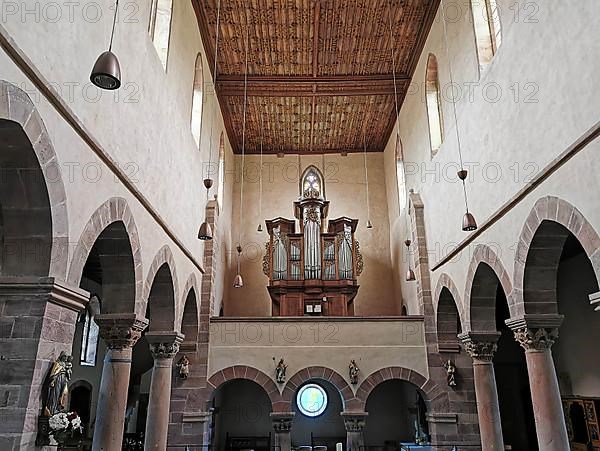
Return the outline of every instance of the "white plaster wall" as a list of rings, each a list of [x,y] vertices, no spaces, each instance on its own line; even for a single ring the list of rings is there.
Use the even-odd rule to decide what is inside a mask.
[[[294,219],[293,202],[299,198],[298,165],[298,155],[289,155],[281,158],[271,155],[263,157],[263,183],[262,216],[260,216],[259,178],[260,156],[245,156],[244,202],[243,217],[241,223],[239,217],[239,208],[241,181],[241,156],[235,156],[238,169],[233,192],[232,248],[228,282],[232,282],[236,271],[236,256],[235,247],[239,239],[240,224],[242,228],[242,272],[245,286],[241,289],[228,288],[224,313],[228,316],[271,316],[271,303],[267,289],[268,279],[262,272],[262,260],[268,238],[264,221],[278,217]],[[355,314],[360,315],[389,315],[397,312],[392,283],[381,283],[392,279],[391,261],[389,257],[389,235],[383,155],[379,153],[367,155],[372,229],[366,229],[367,217],[364,154],[334,155],[326,155],[324,172],[326,197],[330,202],[328,220],[344,216],[358,219],[359,223],[356,234],[364,260],[364,272],[357,278],[360,286],[355,302]],[[311,164],[323,170],[323,157],[302,156],[300,163],[302,173]],[[263,225],[263,233],[256,232],[260,221]]]
[[[455,82],[461,87],[463,95],[456,106],[463,157],[471,177],[467,186],[470,208],[480,224],[507,201],[537,173],[599,121],[597,106],[600,102],[600,94],[592,82],[600,67],[597,57],[593,58],[597,44],[594,19],[600,12],[600,4],[594,2],[560,1],[520,3],[499,0],[503,30],[503,43],[493,61],[483,74],[479,75],[470,12],[460,3],[447,4],[448,16],[456,18],[456,5],[461,7],[462,15],[447,24],[450,54]],[[445,140],[437,155],[431,160],[423,86],[427,56],[431,52],[437,56],[442,93],[449,85],[448,61],[445,50],[442,24],[439,11],[416,69],[412,86],[400,113],[400,130],[407,167],[407,186],[420,194],[424,202],[430,265],[434,265],[467,235],[460,229],[464,206],[461,187],[456,181],[458,155],[450,90],[443,101]],[[496,249],[506,269],[512,276],[515,246],[525,219],[538,198],[548,195],[558,196],[578,207],[595,228],[600,230],[600,209],[594,196],[600,186],[596,175],[600,166],[597,159],[599,144],[595,141],[565,165],[456,258],[432,274],[432,291],[441,273],[448,272],[460,291],[464,291],[466,272],[476,243],[485,243]],[[417,310],[416,284],[404,282],[405,263],[403,221],[399,220],[396,197],[391,188],[396,184],[394,167],[395,135],[391,136],[385,152],[392,253],[396,271],[402,281],[402,292],[411,313]],[[469,99],[467,83],[478,83]],[[500,87],[502,94],[495,102],[495,87]],[[517,19],[515,5],[521,8]]]
[[[96,58],[107,47],[112,19],[112,1],[103,0],[96,3],[101,10],[86,2],[69,7],[60,2],[52,2],[59,10],[37,1],[1,2],[2,25],[40,73],[54,86],[78,118],[116,162],[125,170],[139,191],[148,199],[181,242],[202,262],[203,247],[196,237],[198,227],[204,215],[205,195],[201,180],[206,177],[210,151],[214,163],[218,157],[219,135],[224,128],[220,110],[215,104],[209,67],[204,57],[205,91],[202,136],[199,150],[195,144],[190,129],[192,90],[196,55],[203,50],[191,1],[174,0],[169,57],[166,73],[161,64],[148,34],[149,1],[122,3],[113,49],[120,59],[123,85],[115,94],[101,91],[91,85],[89,75]],[[169,245],[174,254],[180,291],[192,272],[201,280],[198,271],[135,198],[116,178],[40,93],[34,87],[4,51],[0,49],[0,77],[28,92],[44,121],[56,152],[66,187],[71,253],[93,212],[109,198],[119,196],[126,199],[132,211],[140,237],[144,279],[157,251],[164,245]],[[226,156],[232,158],[229,143],[225,138]],[[16,13],[10,13],[9,3],[16,5]]]

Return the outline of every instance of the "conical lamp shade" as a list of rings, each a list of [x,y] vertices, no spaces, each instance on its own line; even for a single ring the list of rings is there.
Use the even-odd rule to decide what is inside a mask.
[[[463,218],[462,229],[464,231],[473,231],[477,229],[477,224],[475,219],[471,213],[470,212],[466,212]]]
[[[239,288],[243,287],[243,280],[241,275],[239,274],[237,274],[234,279],[233,287],[235,288]]]
[[[201,224],[198,235],[198,239],[203,240],[212,240],[213,238],[212,230],[209,224],[205,221]]]
[[[410,268],[409,268],[406,275],[406,281],[415,281],[416,279],[416,277],[414,271]]]
[[[120,65],[117,56],[110,51],[106,51],[99,56],[93,68],[90,78],[91,82],[96,86],[102,89],[109,90],[117,90],[121,85],[121,76]]]
[[[263,231],[262,224],[259,224],[257,230],[257,232],[261,232]]]

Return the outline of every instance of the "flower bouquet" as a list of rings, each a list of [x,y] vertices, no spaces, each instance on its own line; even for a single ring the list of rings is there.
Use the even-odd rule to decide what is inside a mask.
[[[76,432],[82,433],[83,429],[81,420],[77,413],[73,412],[60,412],[51,416],[48,421],[50,431],[49,434],[59,445],[63,445]]]

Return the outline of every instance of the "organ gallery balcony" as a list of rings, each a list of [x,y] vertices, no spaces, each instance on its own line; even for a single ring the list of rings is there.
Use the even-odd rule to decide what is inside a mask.
[[[381,368],[394,366],[409,369],[424,375],[428,374],[423,320],[422,316],[398,317],[305,317],[297,318],[255,318],[213,317],[210,321],[209,376],[234,364],[258,368],[266,374],[274,374],[276,361],[284,356],[290,376],[308,365],[332,368],[343,375],[347,374],[349,359],[356,359],[364,377]]]

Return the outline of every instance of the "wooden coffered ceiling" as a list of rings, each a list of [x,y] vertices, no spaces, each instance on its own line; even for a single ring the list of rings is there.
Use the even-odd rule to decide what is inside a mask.
[[[241,152],[242,142],[246,31],[249,26],[248,101],[246,123],[246,153],[260,152],[261,132],[264,153],[329,153],[362,152],[365,139],[368,151],[383,151],[394,126],[395,113],[392,53],[394,48],[398,99],[402,103],[440,0],[221,0],[221,7],[217,75],[217,92],[230,141],[236,154]],[[211,69],[214,63],[218,0],[192,0]],[[393,42],[390,38],[390,12],[392,17]]]

